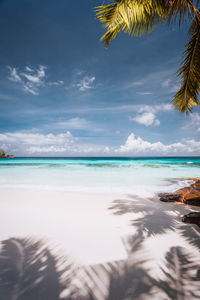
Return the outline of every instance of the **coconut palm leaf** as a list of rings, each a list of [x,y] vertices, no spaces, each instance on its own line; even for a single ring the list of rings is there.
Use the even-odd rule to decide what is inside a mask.
[[[178,18],[179,22],[179,25],[181,25],[181,23],[187,22],[187,20],[192,18],[193,17],[197,14],[198,14],[198,10],[197,8],[199,4],[199,1],[187,0],[168,0],[169,5],[168,18],[169,22],[174,21]]]
[[[111,41],[116,37],[117,33],[121,31],[127,32],[132,35],[141,35],[152,31],[155,26],[161,23],[167,14],[167,10],[166,1],[160,0],[138,0],[134,1],[130,0],[114,0],[113,3],[96,7],[96,13],[99,20],[103,23],[107,30],[106,34],[101,38],[105,43],[106,47],[108,47]]]
[[[198,95],[200,88],[200,22],[197,16],[196,16],[189,30],[190,41],[187,43],[185,52],[184,53],[184,58],[181,66],[178,72],[178,76],[181,76],[181,80],[182,82],[180,90],[176,94],[173,99],[174,106],[182,112],[187,112],[191,111],[193,107],[199,105]]]
[[[104,25],[107,31],[103,36],[102,39],[107,49],[112,40],[113,40],[120,31],[126,32],[132,35],[140,35],[151,32],[153,28],[167,19],[170,23],[179,19],[179,25],[194,18],[189,31],[190,41],[187,43],[183,61],[181,67],[178,71],[178,75],[182,77],[182,82],[181,87],[172,100],[175,107],[182,112],[187,112],[191,111],[193,107],[199,105],[198,95],[200,88],[200,12],[199,8],[200,0],[134,0],[113,0],[111,4],[106,5],[102,5],[96,8],[96,13],[98,18]]]

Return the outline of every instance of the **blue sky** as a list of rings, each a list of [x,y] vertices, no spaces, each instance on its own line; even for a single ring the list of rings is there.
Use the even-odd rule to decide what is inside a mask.
[[[176,74],[187,38],[187,27],[180,30],[175,25],[170,28],[165,24],[146,36],[134,38],[121,33],[112,43],[109,49],[105,50],[104,45],[99,41],[105,30],[95,16],[94,7],[103,1],[91,0],[84,1],[60,0],[0,0],[0,35],[1,39],[0,54],[0,147],[7,152],[23,156],[93,156],[97,155],[108,156],[118,155],[122,156],[163,155],[200,155],[200,119],[199,108],[195,109],[192,115],[186,116],[173,109],[171,105],[171,99],[179,86]]]

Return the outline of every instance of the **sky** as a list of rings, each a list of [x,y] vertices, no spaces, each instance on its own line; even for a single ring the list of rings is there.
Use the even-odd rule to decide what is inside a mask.
[[[140,37],[131,37],[126,34],[120,33],[107,50],[100,40],[105,31],[102,24],[96,19],[94,7],[106,1],[100,0],[0,0],[0,140],[0,146],[5,152],[19,156],[157,156],[200,155],[200,108],[195,108],[192,114],[185,115],[174,109],[170,101],[180,86],[180,82],[176,75],[187,39],[187,25],[180,29],[175,25],[170,27],[165,23],[150,34]]]

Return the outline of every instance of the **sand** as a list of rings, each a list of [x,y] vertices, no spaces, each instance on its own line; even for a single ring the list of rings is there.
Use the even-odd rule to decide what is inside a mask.
[[[165,260],[165,256],[167,252],[171,251],[172,247],[183,247],[197,267],[200,266],[199,262],[200,232],[198,227],[194,225],[183,224],[180,219],[184,214],[198,209],[177,203],[177,204],[162,203],[156,198],[152,200],[140,198],[134,195],[94,193],[84,193],[55,192],[23,190],[18,189],[13,190],[2,189],[0,192],[0,241],[12,237],[30,237],[37,240],[43,239],[48,246],[64,255],[68,255],[74,259],[78,264],[86,266],[92,265],[105,264],[109,262],[129,261],[133,261],[141,262],[140,267],[152,277],[159,280],[163,278],[163,269],[166,265]],[[104,299],[101,292],[97,299]],[[161,299],[159,295],[153,299]]]

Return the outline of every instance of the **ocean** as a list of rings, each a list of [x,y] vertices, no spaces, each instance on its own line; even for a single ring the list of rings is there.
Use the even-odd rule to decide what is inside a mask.
[[[54,191],[81,192],[94,193],[92,192],[102,193],[131,193],[138,194],[142,196],[150,196],[157,192],[166,191],[172,191],[185,185],[188,182],[180,179],[200,176],[200,157],[174,157],[162,158],[158,157],[152,158],[106,158],[99,157],[95,158],[26,158],[0,159],[0,188],[13,189],[20,189]]]

